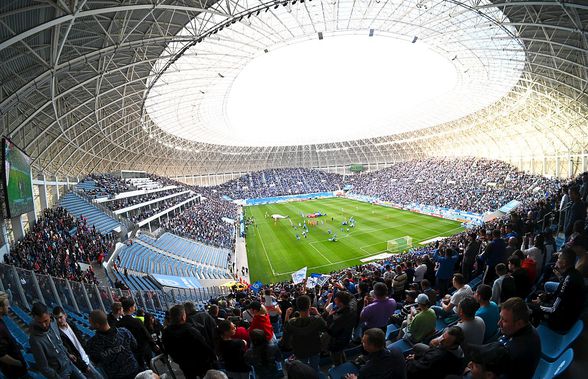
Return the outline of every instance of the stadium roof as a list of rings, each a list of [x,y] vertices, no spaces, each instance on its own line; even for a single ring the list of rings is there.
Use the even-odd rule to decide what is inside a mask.
[[[75,0],[13,1],[0,4],[0,124],[2,131],[34,158],[36,168],[45,172],[73,175],[121,169],[142,169],[170,175],[241,171],[271,167],[320,167],[353,163],[383,162],[432,155],[474,155],[495,158],[524,155],[540,159],[546,155],[585,152],[588,126],[588,4],[584,1],[387,0],[366,1],[233,1],[143,0],[110,2]],[[367,41],[350,49],[350,53],[374,54],[372,61],[393,61],[378,48],[369,50],[369,44],[389,44],[394,51],[402,51],[404,63],[421,53],[440,59],[438,66],[447,65],[449,80],[418,104],[407,96],[394,101],[400,113],[376,114],[384,95],[378,97],[366,123],[354,128],[340,128],[338,134],[302,132],[289,136],[280,129],[263,129],[256,139],[252,125],[260,124],[274,97],[238,96],[239,82],[265,61],[322,43],[321,50],[343,38]],[[379,89],[386,88],[386,80],[400,80],[396,70],[378,71],[377,63],[368,78],[382,78]],[[286,117],[311,108],[302,101],[288,104]],[[230,113],[248,99],[250,112]],[[323,76],[331,72],[317,62],[310,57],[307,64],[319,67]],[[304,123],[316,130],[315,117]],[[282,75],[295,77],[291,65]],[[351,118],[343,114],[339,123]],[[277,84],[269,79],[264,85]]]

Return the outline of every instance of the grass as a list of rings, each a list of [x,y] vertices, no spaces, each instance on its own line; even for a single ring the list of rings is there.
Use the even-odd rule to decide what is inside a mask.
[[[420,242],[439,237],[452,235],[463,229],[459,222],[437,218],[407,211],[341,198],[323,199],[245,207],[245,216],[255,218],[255,226],[248,226],[246,240],[251,282],[259,280],[266,284],[291,278],[291,273],[307,265],[309,273],[325,273],[360,264],[362,258],[370,257],[385,252],[388,240],[408,236],[412,237],[414,247]],[[309,226],[308,238],[304,238],[300,227],[295,230],[293,226],[311,220],[301,215],[315,212],[325,213],[328,215],[314,219],[318,221],[317,226]],[[350,217],[355,219],[355,227],[348,229],[340,223]],[[279,214],[290,218],[275,221],[270,217],[274,214]],[[327,241],[332,236],[327,230],[337,234],[337,242]],[[300,234],[301,240],[296,240],[296,234]]]

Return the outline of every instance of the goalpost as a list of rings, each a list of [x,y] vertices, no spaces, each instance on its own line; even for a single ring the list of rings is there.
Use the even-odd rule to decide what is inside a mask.
[[[391,253],[399,253],[405,251],[406,251],[411,248],[412,248],[412,238],[409,236],[403,236],[405,237],[401,237],[387,241],[387,248],[386,250]]]

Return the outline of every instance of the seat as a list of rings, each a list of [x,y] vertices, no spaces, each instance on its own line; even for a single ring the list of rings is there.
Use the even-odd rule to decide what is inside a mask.
[[[359,371],[357,367],[353,363],[349,362],[346,362],[338,366],[332,368],[328,370],[329,378],[334,379],[344,379],[345,375],[349,373],[357,374]]]
[[[555,362],[549,362],[542,358],[541,358],[534,374],[533,379],[550,379],[555,377],[559,375],[566,370],[573,360],[574,354],[572,349],[567,349]]]
[[[389,324],[388,326],[387,324],[386,336],[386,340],[390,340],[398,335],[399,328],[394,324]]]
[[[567,348],[579,337],[583,329],[583,324],[582,320],[578,320],[567,333],[563,334],[558,333],[552,330],[542,323],[536,328],[541,341],[542,356],[546,359],[552,361],[556,360],[563,352]]]
[[[394,348],[400,351],[404,354],[405,354],[412,350],[412,347],[410,343],[403,339],[398,340],[392,343],[387,346],[387,349],[390,350]]]

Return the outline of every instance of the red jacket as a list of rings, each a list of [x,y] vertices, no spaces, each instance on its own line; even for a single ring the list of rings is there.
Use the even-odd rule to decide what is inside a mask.
[[[273,338],[273,328],[270,322],[269,315],[256,314],[253,318],[251,322],[250,326],[248,330],[250,334],[254,329],[258,329],[263,330],[268,341],[269,341]]]

